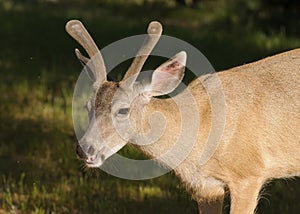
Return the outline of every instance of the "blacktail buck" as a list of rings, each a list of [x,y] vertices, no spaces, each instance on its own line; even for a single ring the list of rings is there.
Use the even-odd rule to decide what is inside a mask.
[[[201,76],[191,82],[188,87],[176,96],[181,97],[188,91],[193,95],[198,112],[187,112],[194,117],[199,117],[199,124],[190,123],[188,128],[198,127],[198,133],[196,141],[189,154],[179,165],[174,168],[175,173],[197,201],[199,206],[199,211],[205,213],[220,213],[222,209],[222,203],[225,192],[230,191],[231,205],[230,214],[254,213],[262,186],[272,179],[300,176],[300,49],[295,49],[255,62],[212,74]],[[77,152],[89,167],[100,167],[104,161],[127,144],[132,143],[150,158],[160,157],[173,147],[181,130],[181,114],[172,98],[160,99],[155,97],[168,94],[178,86],[184,75],[187,56],[184,50],[157,68],[153,73],[151,81],[137,81],[136,78],[141,70],[146,59],[156,44],[162,32],[162,28],[159,22],[151,22],[148,28],[148,38],[139,51],[137,56],[120,82],[107,81],[106,70],[100,51],[80,21],[72,20],[66,24],[66,30],[85,50],[90,58],[85,57],[75,48],[76,54],[81,63],[85,65],[93,58],[89,71],[94,81],[94,94],[87,104],[90,115],[94,115],[85,134],[79,141]],[[218,93],[214,93],[214,81],[210,81],[210,75],[216,75],[221,83],[226,106],[225,125],[219,145],[214,151],[204,151],[205,146],[212,124],[212,103],[218,103]],[[166,125],[163,135],[155,142],[148,145],[137,145],[137,133],[147,133],[151,129],[150,118],[155,111],[164,114]],[[199,160],[203,153],[211,153],[212,157],[203,165]],[[172,156],[157,159],[167,166],[172,165]],[[213,91],[208,95],[206,88]]]

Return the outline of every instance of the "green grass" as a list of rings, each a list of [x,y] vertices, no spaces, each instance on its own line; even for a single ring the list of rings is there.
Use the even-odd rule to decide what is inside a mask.
[[[73,89],[81,67],[74,57],[73,49],[79,46],[64,32],[64,25],[70,19],[75,18],[82,19],[100,47],[127,36],[143,33],[149,20],[159,19],[164,25],[166,34],[180,38],[192,44],[201,50],[218,70],[253,61],[278,52],[300,46],[300,38],[282,33],[267,33],[250,24],[245,29],[234,15],[230,16],[208,5],[199,10],[165,7],[158,10],[149,5],[143,9],[138,5],[105,5],[65,2],[55,4],[32,1],[25,1],[18,3],[8,0],[0,0],[0,36],[1,40],[0,63],[0,170],[0,213],[168,213],[197,213],[197,205],[186,192],[174,175],[170,173],[162,177],[145,181],[132,181],[115,178],[99,170],[86,170],[75,154],[76,137],[73,130],[71,108]],[[266,187],[265,194],[266,200],[261,200],[258,213],[297,213],[300,209],[297,203],[300,197],[299,180],[273,182]],[[140,158],[136,150],[128,147],[121,151],[127,156]],[[125,69],[119,66],[119,70]]]

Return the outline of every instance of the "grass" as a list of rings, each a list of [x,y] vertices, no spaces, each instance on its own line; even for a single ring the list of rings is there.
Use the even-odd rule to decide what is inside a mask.
[[[180,38],[192,44],[204,53],[214,66],[218,70],[253,61],[274,53],[300,46],[300,39],[282,32],[269,34],[250,25],[244,29],[237,19],[219,11],[215,11],[211,5],[206,6],[201,13],[192,9],[172,8],[167,7],[157,10],[148,5],[143,11],[139,5],[90,5],[83,3],[72,3],[65,1],[56,4],[43,2],[25,1],[18,3],[8,0],[0,0],[0,36],[1,40],[0,63],[0,131],[0,213],[168,213],[197,213],[197,205],[180,185],[176,177],[171,173],[159,178],[143,181],[132,181],[115,178],[99,170],[86,170],[75,155],[76,138],[73,129],[71,113],[71,105],[73,89],[81,67],[74,57],[73,48],[79,46],[64,32],[64,25],[69,19],[76,18],[83,20],[97,42],[102,47],[127,36],[143,33],[148,22],[154,19],[159,19],[165,24],[165,34]],[[258,213],[297,213],[300,209],[296,201],[300,198],[299,180],[275,181],[266,186],[265,194],[266,200],[261,200]],[[138,157],[137,151],[129,147],[121,151],[127,156]],[[227,204],[224,213],[229,210]]]

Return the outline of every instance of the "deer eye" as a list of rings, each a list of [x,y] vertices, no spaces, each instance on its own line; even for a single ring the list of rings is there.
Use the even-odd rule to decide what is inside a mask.
[[[85,108],[89,113],[91,111],[92,105],[91,107],[91,102],[89,101],[85,104]]]
[[[88,114],[89,120],[91,121],[93,114],[93,108],[92,101],[90,100],[88,101],[87,102],[84,107],[85,107],[86,110]]]
[[[122,108],[118,110],[118,115],[120,115],[124,116],[128,114],[129,112],[129,108]]]

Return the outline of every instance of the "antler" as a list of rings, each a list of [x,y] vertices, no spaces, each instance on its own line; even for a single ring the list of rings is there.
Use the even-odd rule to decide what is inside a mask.
[[[148,35],[142,46],[138,52],[136,57],[133,61],[131,65],[125,75],[122,81],[124,81],[131,77],[132,77],[132,80],[129,80],[133,83],[136,79],[138,74],[141,70],[144,64],[150,53],[158,41],[162,33],[162,27],[160,23],[156,21],[154,21],[149,24],[147,31]]]
[[[101,54],[98,48],[88,32],[80,21],[76,20],[72,20],[67,23],[65,27],[68,34],[72,37],[85,49],[89,56],[92,60],[94,67],[95,68],[91,69],[94,77],[95,82],[100,82],[100,83],[106,80],[106,71],[103,59]],[[78,59],[85,64],[90,60],[82,55],[78,49],[75,49],[75,52]]]

